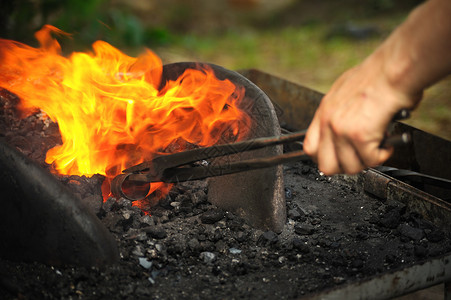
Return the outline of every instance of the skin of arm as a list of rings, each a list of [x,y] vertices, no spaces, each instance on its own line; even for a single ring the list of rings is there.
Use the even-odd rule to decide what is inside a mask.
[[[349,70],[337,79],[321,102],[308,129],[304,144],[304,151],[318,163],[319,170],[328,175],[339,173],[355,174],[367,167],[379,165],[389,158],[394,149],[380,148],[387,126],[398,111],[405,108],[414,109],[420,101],[425,88],[451,73],[451,0],[429,0],[413,10],[405,21],[368,57],[359,65]]]

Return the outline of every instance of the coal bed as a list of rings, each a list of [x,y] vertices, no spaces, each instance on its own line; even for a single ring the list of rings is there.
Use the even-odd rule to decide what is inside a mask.
[[[395,201],[383,201],[365,193],[357,181],[344,178],[322,176],[313,163],[295,163],[284,166],[285,195],[288,218],[282,232],[263,231],[250,227],[243,219],[208,202],[208,184],[206,180],[176,184],[169,194],[151,209],[150,215],[133,206],[129,200],[110,198],[104,202],[101,195],[102,177],[56,176],[59,180],[75,193],[110,231],[117,241],[120,254],[120,262],[100,267],[54,266],[35,262],[0,259],[0,294],[2,299],[103,299],[260,299],[264,298],[295,299],[317,292],[440,256],[451,251],[450,235],[423,218],[419,214],[409,211],[403,203]],[[3,139],[48,169],[44,162],[45,152],[59,141],[57,126],[38,113],[20,121],[15,114],[14,105],[17,99],[3,90],[1,97],[2,115],[1,126]]]

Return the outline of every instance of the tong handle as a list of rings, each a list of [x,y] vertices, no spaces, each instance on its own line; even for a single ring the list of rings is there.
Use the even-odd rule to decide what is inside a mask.
[[[149,174],[131,174],[129,179],[134,181],[151,182],[156,182],[163,181],[169,183],[174,183],[194,180],[198,180],[206,178],[231,174],[258,169],[272,167],[281,164],[299,161],[307,161],[312,159],[302,151],[295,151],[276,156],[272,156],[233,162],[226,165],[218,165],[204,166],[185,168],[169,168],[164,170],[162,176],[158,178],[154,178]]]
[[[406,109],[402,109],[396,113],[393,118],[392,121],[399,121],[404,120],[410,118],[411,115],[410,110]]]
[[[411,139],[411,137],[409,133],[405,133],[390,135],[387,132],[386,134],[380,145],[380,148],[384,148],[401,146],[410,143]],[[411,114],[409,110],[407,109],[402,109],[396,113],[392,119],[392,120],[391,124],[395,123],[393,122],[404,120],[409,118]]]
[[[388,136],[381,142],[381,148],[395,147],[405,145],[411,142],[411,137],[409,133],[405,133],[404,131],[404,133]]]
[[[134,173],[153,169],[157,174],[159,170],[161,170],[178,167],[206,159],[214,158],[239,153],[276,145],[284,144],[303,139],[307,131],[305,130],[281,136],[257,138],[229,144],[225,144],[215,145],[208,147],[199,148],[191,150],[179,152],[172,154],[159,156],[150,161],[142,163],[122,171],[124,173]]]

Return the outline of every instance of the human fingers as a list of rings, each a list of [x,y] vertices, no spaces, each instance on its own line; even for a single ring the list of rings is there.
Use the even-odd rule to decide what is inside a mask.
[[[336,135],[334,142],[335,147],[335,151],[337,158],[339,164],[342,171],[347,174],[355,174],[360,172],[366,167],[352,141],[345,137],[337,137]]]
[[[335,143],[332,132],[329,127],[325,126],[321,128],[319,141],[317,151],[317,159],[318,169],[322,172],[327,175],[337,174],[343,172],[338,159],[335,147]]]
[[[363,163],[367,167],[372,167],[380,165],[386,161],[392,155],[394,151],[394,147],[385,147],[381,146],[381,141],[376,141],[368,144],[361,147],[357,147],[357,152]]]
[[[311,157],[313,161],[317,162],[318,148],[320,136],[320,127],[318,113],[315,113],[314,119],[312,121],[307,131],[303,144],[303,149],[305,153]]]

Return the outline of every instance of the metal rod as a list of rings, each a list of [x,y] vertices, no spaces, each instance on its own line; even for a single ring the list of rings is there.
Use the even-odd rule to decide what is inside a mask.
[[[444,178],[429,175],[409,170],[395,168],[387,166],[381,166],[374,168],[392,177],[400,179],[400,178],[407,179],[411,181],[424,184],[428,184],[432,185],[446,189],[451,189],[451,180]]]
[[[223,156],[262,148],[277,145],[284,144],[304,139],[306,131],[304,130],[295,133],[273,137],[266,137],[253,139],[240,142],[217,145],[195,149],[157,157],[150,161],[139,164],[123,171],[125,173],[139,172],[149,168],[157,169],[159,165],[165,168],[170,168],[192,163],[201,160]]]
[[[257,169],[265,168],[289,162],[310,160],[310,157],[302,151],[298,151],[294,152],[291,152],[278,156],[262,158],[233,162],[225,165],[192,167],[188,168],[171,168],[164,170],[164,171],[161,177],[155,177],[152,173],[140,174],[127,174],[127,179],[131,181],[148,182],[159,182],[161,181],[171,183],[193,180],[198,180],[214,176],[219,176]]]

